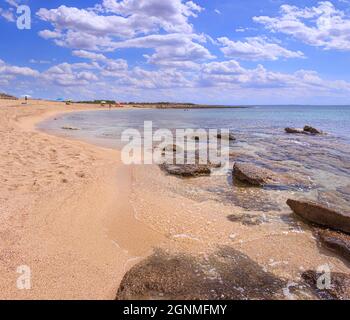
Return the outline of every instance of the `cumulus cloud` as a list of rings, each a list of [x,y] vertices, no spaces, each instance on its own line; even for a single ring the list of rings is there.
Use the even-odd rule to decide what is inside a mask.
[[[308,70],[300,70],[291,74],[269,71],[260,64],[256,68],[250,69],[243,68],[237,61],[233,60],[229,61],[208,63],[203,65],[201,77],[201,82],[207,86],[213,86],[237,88],[237,87],[244,88],[258,89],[262,88],[269,89],[276,89],[281,88],[299,91],[308,90],[312,92],[328,92],[328,93],[337,91],[350,92],[350,83],[343,81],[331,81],[323,80],[317,72]]]
[[[145,35],[163,30],[167,32],[192,33],[193,29],[192,25],[188,21],[189,17],[195,17],[197,13],[203,9],[192,1],[183,3],[183,0],[168,0],[164,1],[152,0],[125,0],[121,1],[109,0],[105,0],[99,8],[99,10],[80,9],[63,5],[55,9],[50,9],[42,8],[37,12],[37,16],[41,19],[51,24],[54,28],[51,34],[46,31],[38,34],[45,38],[60,38],[60,42],[56,41],[57,44],[75,48],[83,49],[87,48],[87,44],[78,40],[82,38],[88,39],[90,48],[99,48],[102,50],[109,50],[112,40],[130,38],[140,35]]]
[[[304,56],[302,52],[298,51],[291,51],[282,47],[278,44],[269,42],[265,39],[261,37],[254,37],[248,38],[244,41],[232,41],[226,37],[222,37],[217,39],[219,43],[224,46],[220,49],[226,57],[231,58],[249,60],[277,60],[280,58],[300,58]]]
[[[309,45],[320,47],[325,49],[346,50],[350,50],[350,17],[344,12],[335,8],[335,6],[329,1],[318,2],[318,5],[313,7],[300,8],[296,6],[286,5],[282,5],[280,9],[280,14],[278,17],[258,16],[253,18],[254,21],[263,25],[270,31],[282,33],[289,35]]]
[[[60,86],[68,86],[73,87],[80,86],[89,85],[98,80],[98,78],[93,72],[82,70],[78,70],[82,67],[77,65],[75,66],[67,63],[63,63],[52,67],[41,74],[42,78],[52,83],[56,84]]]
[[[39,72],[30,68],[26,67],[22,67],[10,65],[6,64],[3,60],[0,60],[0,77],[3,76],[8,76],[12,77],[18,76],[31,77],[35,77],[39,76]]]
[[[156,35],[152,35],[128,40],[115,44],[115,48],[151,48],[155,50],[155,53],[151,55],[145,55],[149,63],[163,66],[183,68],[197,68],[197,62],[215,58],[205,47],[200,44],[193,41],[193,39],[203,41],[202,37],[195,35],[179,34]]]

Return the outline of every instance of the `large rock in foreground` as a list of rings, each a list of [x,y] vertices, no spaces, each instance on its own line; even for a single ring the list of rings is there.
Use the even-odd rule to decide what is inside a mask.
[[[308,221],[312,223],[348,233],[350,233],[350,216],[349,212],[343,212],[344,209],[339,209],[339,211],[333,208],[326,207],[326,206],[312,201],[306,200],[295,200],[289,199],[286,204],[299,216]]]
[[[282,187],[286,187],[305,188],[310,187],[311,183],[310,181],[290,175],[286,173],[276,173],[268,169],[257,166],[252,164],[242,163],[235,163],[233,170],[233,178],[239,180],[239,181],[252,186],[260,187],[267,186]]]
[[[288,282],[267,271],[257,263],[242,253],[229,247],[222,247],[216,252],[209,255],[206,259],[202,257],[179,254],[172,255],[163,251],[158,250],[151,256],[135,266],[126,273],[120,285],[116,299],[121,300],[157,300],[161,299],[170,300],[244,300],[251,299],[256,300],[287,299],[285,292]],[[306,295],[297,286],[290,289],[295,299],[307,299]]]
[[[350,262],[350,235],[334,231],[321,229],[317,231],[317,233],[318,237],[322,245],[326,248],[334,252],[343,258]]]
[[[331,284],[329,288],[321,289],[317,287],[317,283],[319,278],[323,275],[316,272],[310,270],[303,273],[302,277],[305,281],[314,291],[320,299],[331,300],[350,300],[350,276],[346,274],[340,273],[330,273],[330,282]]]

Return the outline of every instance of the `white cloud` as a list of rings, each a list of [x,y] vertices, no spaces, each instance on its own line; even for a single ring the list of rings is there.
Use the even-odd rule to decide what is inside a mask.
[[[63,35],[58,31],[44,30],[43,30],[39,32],[39,34],[42,38],[47,39],[52,39],[59,38]]]
[[[215,58],[205,47],[200,44],[193,41],[193,39],[204,41],[205,39],[192,34],[189,35],[185,34],[167,34],[165,35],[153,35],[127,40],[116,44],[114,48],[151,48],[155,50],[155,53],[151,55],[145,55],[149,63],[163,66],[183,68],[197,68],[197,62]]]
[[[107,60],[106,56],[102,55],[104,54],[99,54],[83,50],[75,50],[72,52],[73,56],[74,56],[87,59],[94,60],[100,60],[104,61]]]
[[[37,13],[39,18],[52,24],[54,29],[50,34],[47,30],[39,33],[43,38],[60,38],[55,42],[60,45],[80,49],[92,49],[111,50],[112,43],[122,39],[131,38],[141,35],[149,34],[161,31],[176,33],[192,33],[193,29],[192,25],[188,21],[189,17],[196,17],[196,13],[200,12],[203,9],[191,1],[183,3],[182,0],[168,0],[164,1],[154,0],[125,0],[121,1],[109,0],[105,0],[98,10],[79,9],[74,7],[61,6],[56,9],[50,9],[41,8]]]
[[[248,38],[244,41],[231,41],[226,37],[222,37],[217,39],[219,43],[224,46],[220,49],[226,57],[231,58],[249,60],[277,60],[280,58],[300,58],[304,56],[302,52],[298,51],[291,51],[282,47],[278,44],[269,42],[265,39],[261,37],[254,37]]]
[[[309,45],[320,47],[325,49],[346,50],[350,50],[350,17],[345,12],[336,9],[334,5],[328,1],[319,2],[317,6],[311,7],[301,8],[289,5],[282,5],[280,11],[280,16],[276,17],[261,16],[252,18],[255,22],[263,24],[269,31],[284,33],[304,42]]]
[[[50,68],[41,75],[44,80],[60,86],[68,86],[72,87],[81,86],[87,86],[92,84],[93,82],[98,81],[98,77],[92,72],[83,70],[79,70],[82,66],[73,65],[66,63],[61,64],[57,65]]]
[[[226,88],[234,88],[265,89],[284,89],[295,90],[295,92],[311,92],[315,93],[323,92],[329,94],[332,92],[337,92],[350,93],[350,83],[341,80],[335,81],[327,81],[322,79],[317,72],[308,70],[300,70],[291,74],[276,72],[272,72],[265,69],[262,65],[258,65],[256,69],[247,69],[242,67],[237,61],[232,60],[223,62],[214,62],[203,65],[201,77],[201,82],[208,87],[215,86]]]
[[[9,22],[15,22],[15,18],[14,14],[12,10],[7,10],[0,8],[0,17],[2,17]]]
[[[0,60],[0,77],[7,76],[11,77],[20,76],[31,77],[35,77],[39,76],[39,72],[30,68],[26,67],[22,67],[10,65],[6,64],[3,60]]]

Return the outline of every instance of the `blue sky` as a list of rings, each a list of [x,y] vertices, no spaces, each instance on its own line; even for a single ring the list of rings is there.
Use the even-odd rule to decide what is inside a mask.
[[[53,99],[61,97],[68,99],[112,99],[120,101],[170,101],[227,104],[350,104],[350,0],[314,1],[244,0],[90,0],[78,1],[2,0],[0,4],[0,91],[18,95],[29,94],[34,97]],[[17,28],[18,10],[24,4],[31,10],[31,24],[29,30],[21,30]]]

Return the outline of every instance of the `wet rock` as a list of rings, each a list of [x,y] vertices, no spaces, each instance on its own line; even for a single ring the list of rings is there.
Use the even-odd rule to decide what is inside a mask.
[[[350,262],[350,235],[347,234],[334,231],[325,229],[319,229],[316,233],[322,245],[326,248],[336,253],[345,259]]]
[[[350,276],[346,274],[340,273],[330,273],[330,287],[325,289],[318,288],[317,284],[320,278],[323,274],[310,270],[303,273],[302,277],[305,281],[312,289],[320,299],[329,300],[350,300]]]
[[[288,199],[287,204],[297,215],[308,221],[312,223],[330,228],[348,233],[350,233],[350,213],[343,211],[337,211],[322,204],[308,200],[296,200]]]
[[[68,126],[64,126],[60,128],[64,130],[69,130],[74,131],[81,130],[79,128]]]
[[[289,127],[285,128],[285,132],[287,133],[294,134],[305,134],[316,135],[323,134],[323,132],[313,127],[306,125],[303,129],[299,128],[291,128]]]
[[[211,174],[211,170],[212,166],[208,165],[190,164],[179,165],[177,164],[171,164],[165,163],[160,165],[160,168],[168,173],[168,174],[177,176],[186,177],[190,177],[207,176]]]
[[[226,218],[230,221],[233,222],[239,222],[246,226],[253,226],[260,225],[267,222],[267,220],[265,216],[259,215],[246,214],[238,215],[237,215],[233,214],[235,215],[230,215]]]
[[[117,295],[117,300],[127,300],[140,299],[145,300],[156,299],[179,300],[237,300],[254,299],[258,300],[273,299],[284,299],[283,289],[287,282],[266,271],[258,264],[242,253],[229,247],[224,247],[205,259],[181,254],[171,255],[159,250],[150,257],[133,267],[124,277],[120,285]]]
[[[297,128],[293,128],[287,127],[286,129],[285,127],[285,131],[286,133],[295,134],[306,134],[306,132],[302,129]]]
[[[316,135],[317,134],[322,134],[323,132],[311,126],[307,126],[309,125],[305,126],[303,130],[305,131],[303,132],[305,132]]]
[[[311,186],[311,182],[302,178],[298,178],[297,175],[292,176],[287,173],[276,173],[268,169],[258,166],[252,164],[242,163],[238,163],[236,162],[233,169],[233,178],[239,181],[252,186],[261,187],[267,186],[276,187],[287,187],[304,188],[308,188]]]
[[[235,141],[236,139],[232,133],[227,134],[229,135],[225,134],[218,133],[217,135],[217,139],[225,139],[231,141]]]
[[[173,145],[169,145],[164,148],[163,149],[162,151],[164,152],[169,151],[174,152],[181,151],[181,148],[175,144],[171,144]]]

